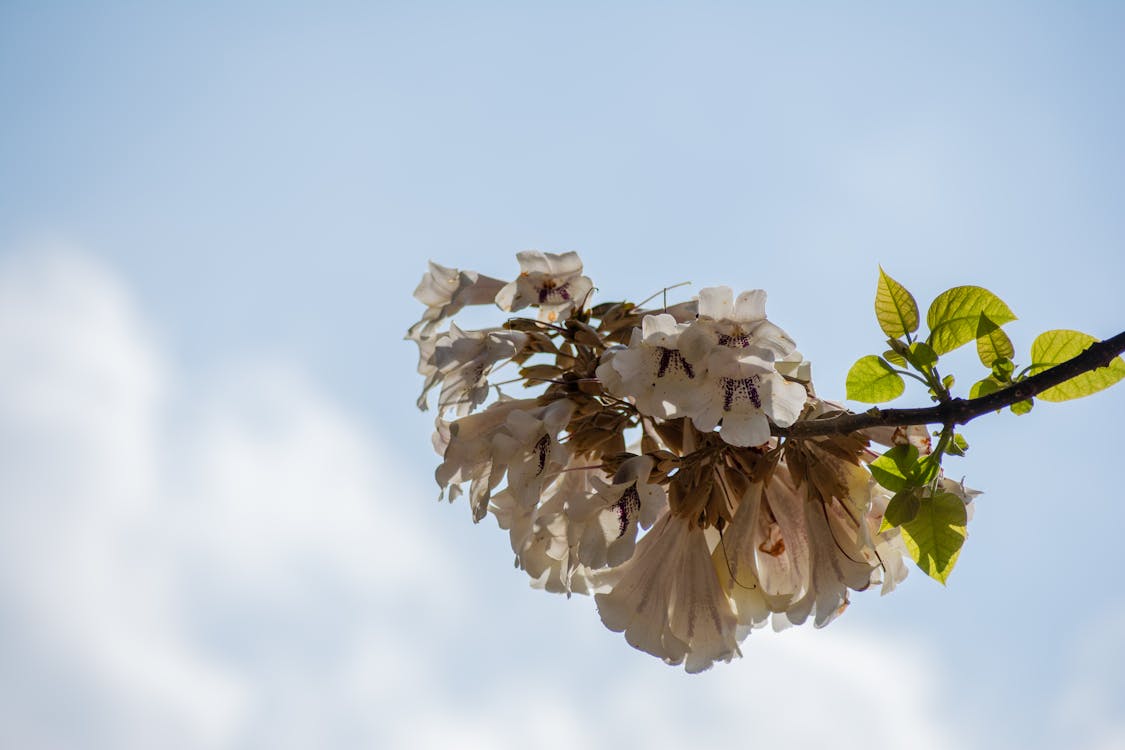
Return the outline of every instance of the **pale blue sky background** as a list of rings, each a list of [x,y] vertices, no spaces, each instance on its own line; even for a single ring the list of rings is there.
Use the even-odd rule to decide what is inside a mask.
[[[527,588],[498,529],[470,524],[466,507],[433,504],[430,417],[416,413],[415,353],[400,337],[421,311],[409,297],[429,258],[501,277],[514,275],[516,250],[579,250],[603,298],[642,297],[677,281],[768,289],[770,316],[797,338],[823,395],[840,397],[850,362],[881,347],[870,305],[879,262],[925,302],[950,285],[975,282],[996,291],[1021,318],[1009,328],[1023,357],[1037,332],[1063,326],[1106,337],[1125,328],[1125,86],[1125,6],[1113,3],[804,4],[798,8],[737,3],[212,4],[0,3],[0,461],[0,515],[9,535],[0,606],[0,694],[0,744],[27,747],[144,747],[173,728],[186,747],[611,746],[631,736],[670,746],[693,739],[861,747],[921,726],[933,747],[1125,747],[1125,597],[1120,582],[1122,387],[1070,405],[1039,404],[1030,416],[983,419],[965,430],[973,450],[951,468],[983,491],[958,568],[946,590],[915,573],[893,596],[857,595],[849,612],[825,631],[751,635],[741,660],[693,679],[635,652],[601,626],[588,600],[558,600]],[[979,365],[961,357],[965,389]]]

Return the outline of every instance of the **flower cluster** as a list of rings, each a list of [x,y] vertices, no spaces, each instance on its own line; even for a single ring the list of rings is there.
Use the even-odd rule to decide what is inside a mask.
[[[454,501],[466,483],[474,522],[491,513],[509,535],[516,562],[536,586],[555,592],[593,594],[603,623],[636,647],[695,673],[739,654],[739,643],[755,626],[829,622],[846,608],[850,593],[878,584],[886,594],[906,575],[901,529],[883,521],[892,494],[872,479],[869,437],[888,443],[921,443],[917,434],[829,436],[797,440],[774,437],[800,420],[823,418],[843,408],[815,397],[808,368],[790,335],[766,318],[764,290],[735,294],[727,287],[704,288],[692,302],[647,311],[625,301],[591,305],[592,286],[576,253],[522,252],[518,278],[509,282],[432,263],[414,294],[428,309],[406,335],[419,346],[418,370],[425,380],[418,407],[427,408],[430,391],[438,390],[434,446],[443,459],[435,474],[443,495]],[[508,317],[501,327],[469,331],[443,323],[466,306],[491,304],[509,313],[532,307],[536,317]],[[971,501],[971,492],[943,479],[940,491]],[[493,372],[507,364],[519,369],[511,378],[495,382]],[[532,389],[520,399],[503,391],[508,382]]]

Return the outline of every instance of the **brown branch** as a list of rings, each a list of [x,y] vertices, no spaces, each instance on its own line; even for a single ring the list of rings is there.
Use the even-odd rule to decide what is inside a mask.
[[[850,413],[824,418],[799,421],[787,428],[771,427],[772,434],[781,437],[803,438],[839,434],[847,434],[870,427],[939,424],[950,426],[964,424],[982,415],[1030,398],[1048,389],[1084,373],[1109,365],[1113,358],[1125,351],[1125,331],[1105,340],[1092,344],[1080,354],[1024,380],[988,395],[970,399],[955,398],[932,407],[880,410],[877,406],[863,413]]]

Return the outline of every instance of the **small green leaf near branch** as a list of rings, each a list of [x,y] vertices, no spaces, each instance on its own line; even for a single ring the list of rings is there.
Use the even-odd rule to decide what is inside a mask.
[[[874,409],[861,413],[846,413],[824,418],[799,421],[786,428],[771,426],[771,433],[777,436],[802,438],[846,434],[872,427],[939,424],[962,425],[980,416],[1028,399],[1084,373],[1095,371],[1099,368],[1119,368],[1120,354],[1125,351],[1125,331],[1092,345],[1077,356],[989,394],[970,399],[955,398],[931,407],[903,409]]]
[[[903,539],[911,556],[921,569],[934,579],[945,584],[953,568],[967,535],[967,511],[963,500],[950,492],[937,492],[931,496],[920,498],[917,512],[912,519],[903,523],[900,527]]]
[[[1031,349],[1032,366],[1028,369],[1031,376],[1056,366],[1077,356],[1097,342],[1093,336],[1072,330],[1052,330],[1040,334],[1033,343]],[[1078,375],[1040,393],[1038,397],[1046,401],[1058,402],[1087,396],[1109,387],[1125,377],[1125,362],[1119,356],[1113,358],[1108,365]]]
[[[880,268],[875,303],[876,318],[883,332],[889,337],[895,339],[907,336],[917,331],[919,324],[919,311],[912,294]]]
[[[892,400],[902,394],[905,389],[905,384],[900,374],[886,361],[876,355],[868,355],[857,360],[848,373],[846,381],[846,394],[848,399],[869,403],[880,403]]]
[[[927,315],[927,323],[930,329],[929,343],[936,353],[944,354],[976,339],[981,316],[986,315],[990,322],[998,326],[1014,321],[1016,317],[1004,302],[987,289],[975,286],[957,286],[942,293],[932,302]]]

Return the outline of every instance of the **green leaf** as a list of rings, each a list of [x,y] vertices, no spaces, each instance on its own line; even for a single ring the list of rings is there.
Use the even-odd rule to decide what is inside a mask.
[[[917,464],[913,477],[911,478],[914,485],[919,486],[930,483],[936,479],[940,473],[941,469],[940,460],[940,454],[935,453],[931,453],[920,460]]]
[[[1010,407],[1011,413],[1018,415],[1024,415],[1028,413],[1032,410],[1034,403],[1034,399],[1029,399],[1013,403]]]
[[[891,448],[868,465],[874,479],[882,486],[894,492],[901,492],[911,487],[913,478],[916,472],[919,453],[917,448],[911,445],[899,445]]]
[[[1090,335],[1071,330],[1052,330],[1039,335],[1032,344],[1031,351],[1032,366],[1029,370],[1029,376],[1071,359],[1081,353],[1098,340]],[[1104,389],[1125,378],[1125,361],[1120,357],[1115,357],[1108,366],[1084,373],[1040,393],[1039,398],[1053,403],[1087,396]]]
[[[991,376],[990,376],[975,383],[970,390],[970,398],[976,398],[988,395],[1001,389],[1003,386],[999,383]]]
[[[983,313],[979,316],[976,334],[976,339],[978,355],[983,365],[990,368],[999,360],[1010,360],[1014,355],[1014,347],[1008,335],[987,314]]]
[[[954,494],[946,492],[938,492],[934,496],[921,499],[917,515],[901,526],[902,537],[912,558],[925,573],[944,585],[954,566],[967,534],[967,514],[964,502]]]
[[[948,374],[942,378],[942,384],[947,392],[951,389],[955,382],[955,378],[953,374]]]
[[[947,446],[946,451],[949,455],[964,456],[966,453],[969,446],[966,439],[959,433],[955,433],[952,442]]]
[[[904,356],[893,350],[888,350],[883,353],[883,358],[890,362],[892,364],[899,367],[905,367],[907,362]]]
[[[1015,366],[1011,359],[1005,358],[999,358],[991,364],[993,378],[998,382],[1006,384],[1012,382],[1012,376]]]
[[[976,339],[980,316],[984,313],[995,325],[1002,325],[1017,319],[1005,303],[989,291],[978,286],[958,286],[941,293],[932,303],[927,314],[927,323],[930,329],[929,343],[938,354],[944,354]]]
[[[897,493],[891,498],[884,513],[884,519],[879,529],[879,533],[899,526],[914,519],[917,515],[920,505],[920,499],[914,491],[903,491]]]
[[[934,365],[938,360],[938,356],[931,347],[924,342],[919,341],[914,343],[910,346],[911,360],[919,369],[925,367]]]
[[[846,379],[846,398],[867,403],[879,403],[892,400],[902,394],[905,388],[904,380],[886,361],[875,355],[869,355],[859,359],[851,368]]]
[[[875,311],[878,323],[888,337],[898,338],[917,331],[919,324],[919,313],[917,305],[911,293],[900,284],[884,272],[880,265],[875,304]]]

